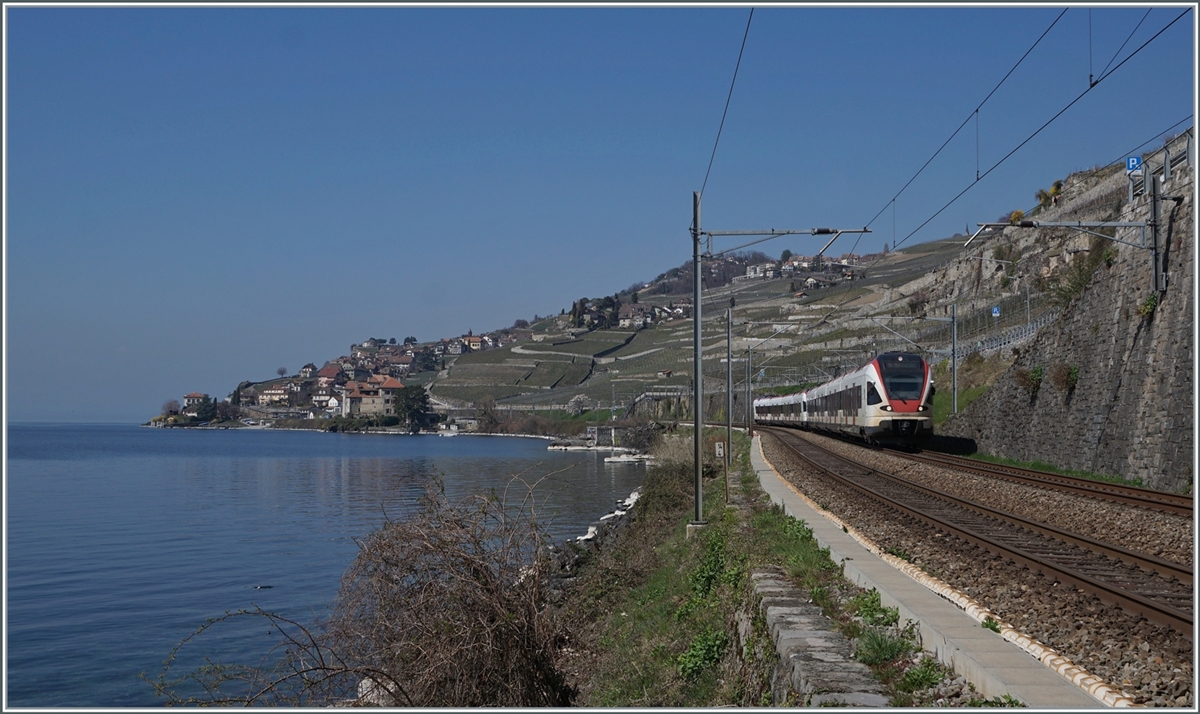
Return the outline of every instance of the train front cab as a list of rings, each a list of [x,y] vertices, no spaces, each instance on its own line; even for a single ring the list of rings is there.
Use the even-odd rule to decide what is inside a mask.
[[[868,440],[885,442],[918,443],[930,437],[933,432],[933,398],[935,390],[931,383],[928,366],[919,355],[905,353],[890,353],[881,355],[875,360],[884,394],[880,394],[873,381],[869,379],[866,384],[866,402],[869,411],[878,409],[879,419],[871,420],[877,423],[863,427],[863,434]]]

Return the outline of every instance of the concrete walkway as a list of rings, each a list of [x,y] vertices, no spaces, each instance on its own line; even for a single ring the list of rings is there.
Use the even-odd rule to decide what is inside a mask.
[[[1132,705],[1130,698],[1060,657],[1006,627],[1001,636],[981,626],[980,621],[946,598],[969,604],[971,599],[909,566],[893,557],[876,555],[831,518],[831,514],[820,512],[776,472],[763,456],[758,436],[754,438],[750,460],[761,484],[774,503],[782,504],[786,513],[808,524],[821,547],[827,547],[834,562],[843,564],[846,578],[862,588],[879,590],[883,606],[898,607],[901,619],[917,622],[922,647],[969,680],[985,699],[1007,694],[1036,709],[1085,708]],[[981,619],[984,611],[977,603],[970,609]],[[1025,649],[1013,642],[1024,642]]]

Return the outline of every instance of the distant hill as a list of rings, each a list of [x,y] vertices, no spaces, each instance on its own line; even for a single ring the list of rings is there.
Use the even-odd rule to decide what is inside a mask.
[[[1093,272],[1112,246],[1097,247],[1090,235],[1062,228],[987,231],[964,248],[967,236],[961,234],[876,255],[782,273],[784,262],[759,252],[718,260],[705,265],[703,349],[708,414],[723,419],[725,397],[726,311],[732,300],[735,415],[745,413],[745,353],[752,347],[754,390],[786,389],[790,385],[820,382],[885,350],[898,349],[922,351],[934,362],[947,359],[951,343],[950,308],[956,308],[960,358],[974,351],[1003,362],[987,373],[1011,381],[1004,367],[1041,341],[1038,335],[1096,280]],[[615,402],[620,412],[637,406],[663,418],[689,418],[692,363],[692,322],[687,316],[661,317],[642,330],[581,323],[564,314],[533,324],[535,341],[458,357],[430,389],[464,407],[485,400],[513,411],[561,408],[580,394],[595,408],[607,409]],[[1113,220],[1126,211],[1127,184],[1118,165],[1071,173],[1049,189],[1031,188],[1039,203],[1020,217],[1043,221]],[[644,305],[690,309],[692,269],[690,261],[613,296],[608,308],[636,300]],[[1146,254],[1119,245],[1113,254],[1144,267]],[[773,272],[747,278],[748,268],[769,264]],[[990,427],[1018,434],[1017,423]],[[1184,222],[1176,235],[1192,236],[1191,224]],[[941,384],[939,399],[949,396],[949,384]],[[1102,320],[1098,334],[1109,334]],[[1177,257],[1193,249],[1177,249]]]

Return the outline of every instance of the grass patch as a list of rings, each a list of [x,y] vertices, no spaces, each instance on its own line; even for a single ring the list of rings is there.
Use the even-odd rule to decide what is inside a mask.
[[[850,608],[866,625],[874,627],[887,627],[897,624],[899,617],[898,608],[890,608],[882,606],[880,593],[874,588],[855,597],[850,604]]]
[[[978,708],[989,707],[1022,708],[1026,705],[1010,695],[1005,694],[989,699],[973,699],[968,702],[966,706]]]
[[[974,353],[959,362],[957,381],[958,385],[958,406],[960,412],[964,411],[968,406],[982,396],[1011,365],[1011,361],[995,356],[985,358],[978,353]],[[934,426],[944,423],[953,411],[953,381],[949,360],[939,363],[934,370],[934,379],[937,389],[934,398]]]
[[[923,664],[904,679],[904,665],[915,650],[913,628],[897,629],[898,609],[883,607],[877,591],[864,592],[850,584],[805,523],[787,515],[763,494],[749,462],[749,439],[735,431],[732,473],[743,501],[738,508],[725,508],[723,484],[716,478],[704,479],[704,512],[708,526],[685,537],[693,514],[691,439],[680,434],[664,438],[655,449],[656,465],[649,468],[635,517],[616,538],[581,565],[577,582],[564,602],[563,617],[573,624],[567,670],[575,672],[576,705],[595,707],[653,707],[770,706],[773,702],[769,676],[776,661],[775,647],[754,601],[747,573],[759,568],[781,568],[788,578],[799,585],[848,638],[856,640],[859,656],[898,697],[902,687],[919,688],[928,680],[943,675],[934,664]],[[738,613],[752,613],[747,641],[738,640]],[[704,440],[724,439],[724,429],[711,429]],[[706,460],[705,475],[722,473]]]
[[[728,636],[722,631],[708,629],[697,635],[686,652],[679,656],[678,661],[679,672],[686,680],[693,680],[702,672],[715,666],[720,660],[723,652],[729,640]]]
[[[927,689],[934,686],[940,682],[946,674],[946,669],[935,659],[931,657],[924,657],[905,671],[897,685],[897,689],[902,692],[911,693]]]
[[[946,421],[953,412],[953,395],[948,385],[943,392],[940,388],[934,397],[934,409],[933,413],[935,428]],[[985,386],[976,386],[959,391],[958,408],[960,412],[964,411],[968,406],[988,391],[989,387]]]
[[[496,400],[523,394],[527,391],[517,386],[497,385],[454,385],[439,383],[431,387],[435,396],[442,396],[472,402],[479,403],[489,399]]]
[[[913,644],[901,635],[887,630],[872,628],[863,633],[856,643],[854,656],[856,660],[870,666],[878,666],[892,663],[909,654],[913,648]]]

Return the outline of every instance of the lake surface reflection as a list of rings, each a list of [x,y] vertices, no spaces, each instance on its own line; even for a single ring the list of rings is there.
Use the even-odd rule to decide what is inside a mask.
[[[450,499],[513,486],[514,474],[532,482],[548,474],[534,492],[551,535],[557,542],[577,536],[641,484],[645,468],[639,464],[604,464],[602,453],[549,452],[545,440],[520,438],[366,435],[260,430],[162,430],[110,425],[9,425],[6,494],[8,701],[9,706],[146,706],[160,703],[138,674],[156,677],[169,650],[211,616],[255,605],[306,622],[322,614],[336,593],[340,577],[357,552],[354,539],[410,512],[432,479],[441,478]],[[272,643],[262,634],[231,630],[207,640],[207,649],[230,660],[250,661]]]

